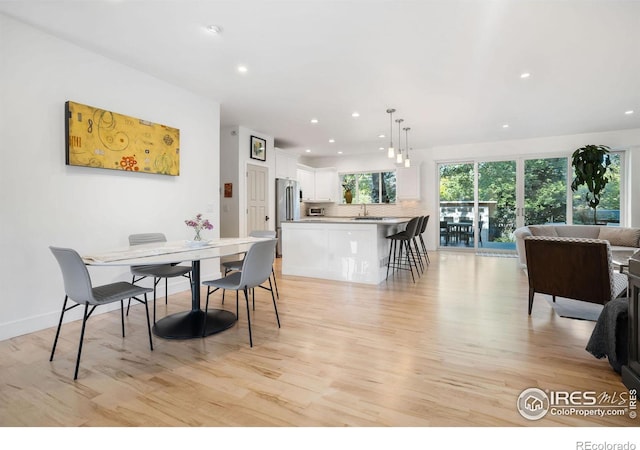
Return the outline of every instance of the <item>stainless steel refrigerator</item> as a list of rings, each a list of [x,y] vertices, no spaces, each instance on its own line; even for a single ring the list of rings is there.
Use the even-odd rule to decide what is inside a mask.
[[[294,180],[282,179],[278,178],[276,181],[276,230],[278,239],[276,252],[278,256],[282,256],[282,244],[281,233],[282,235],[281,223],[285,221],[296,220],[300,219],[300,190],[299,183]]]

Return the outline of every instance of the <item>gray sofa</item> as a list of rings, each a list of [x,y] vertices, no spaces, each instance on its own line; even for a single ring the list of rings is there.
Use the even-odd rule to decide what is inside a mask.
[[[514,231],[514,236],[516,239],[516,247],[521,268],[527,268],[526,250],[524,240],[527,236],[538,236],[561,237],[582,238],[606,240],[609,241],[612,251],[623,250],[635,250],[640,248],[640,228],[585,225],[547,224],[549,225],[530,225],[519,228]]]

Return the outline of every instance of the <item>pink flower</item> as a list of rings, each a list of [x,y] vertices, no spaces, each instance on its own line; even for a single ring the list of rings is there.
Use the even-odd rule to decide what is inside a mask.
[[[191,219],[185,220],[186,225],[195,229],[198,231],[204,229],[210,230],[213,229],[213,225],[209,221],[208,219],[203,219],[201,214],[197,214],[195,218]]]

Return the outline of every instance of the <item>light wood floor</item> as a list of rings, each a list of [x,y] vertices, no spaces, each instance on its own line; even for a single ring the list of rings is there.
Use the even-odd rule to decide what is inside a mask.
[[[431,265],[415,285],[406,275],[376,286],[359,285],[278,275],[282,329],[278,329],[268,291],[259,291],[253,319],[254,347],[249,347],[245,310],[241,308],[239,322],[231,330],[203,339],[179,341],[154,338],[155,351],[149,351],[142,306],[135,306],[127,320],[127,338],[120,337],[119,311],[93,317],[89,322],[78,381],[72,379],[80,323],[64,325],[54,362],[47,361],[56,329],[50,329],[0,342],[0,426],[336,426],[391,426],[395,427],[472,426],[626,426],[638,424],[627,417],[582,418],[548,416],[537,422],[524,420],[516,410],[516,398],[527,387],[553,390],[586,390],[609,393],[626,391],[619,377],[605,360],[598,360],[584,350],[595,323],[557,317],[544,299],[536,300],[531,318],[527,314],[527,280],[514,258],[485,257],[453,252],[431,252]],[[159,301],[159,315],[190,309],[187,292],[171,296],[167,308]],[[230,295],[224,307],[235,312],[234,295]]]

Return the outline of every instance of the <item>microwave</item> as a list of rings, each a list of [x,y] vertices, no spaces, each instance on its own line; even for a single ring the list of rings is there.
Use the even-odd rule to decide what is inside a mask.
[[[310,216],[324,216],[325,214],[325,209],[320,207],[309,207],[307,211],[307,215]]]

